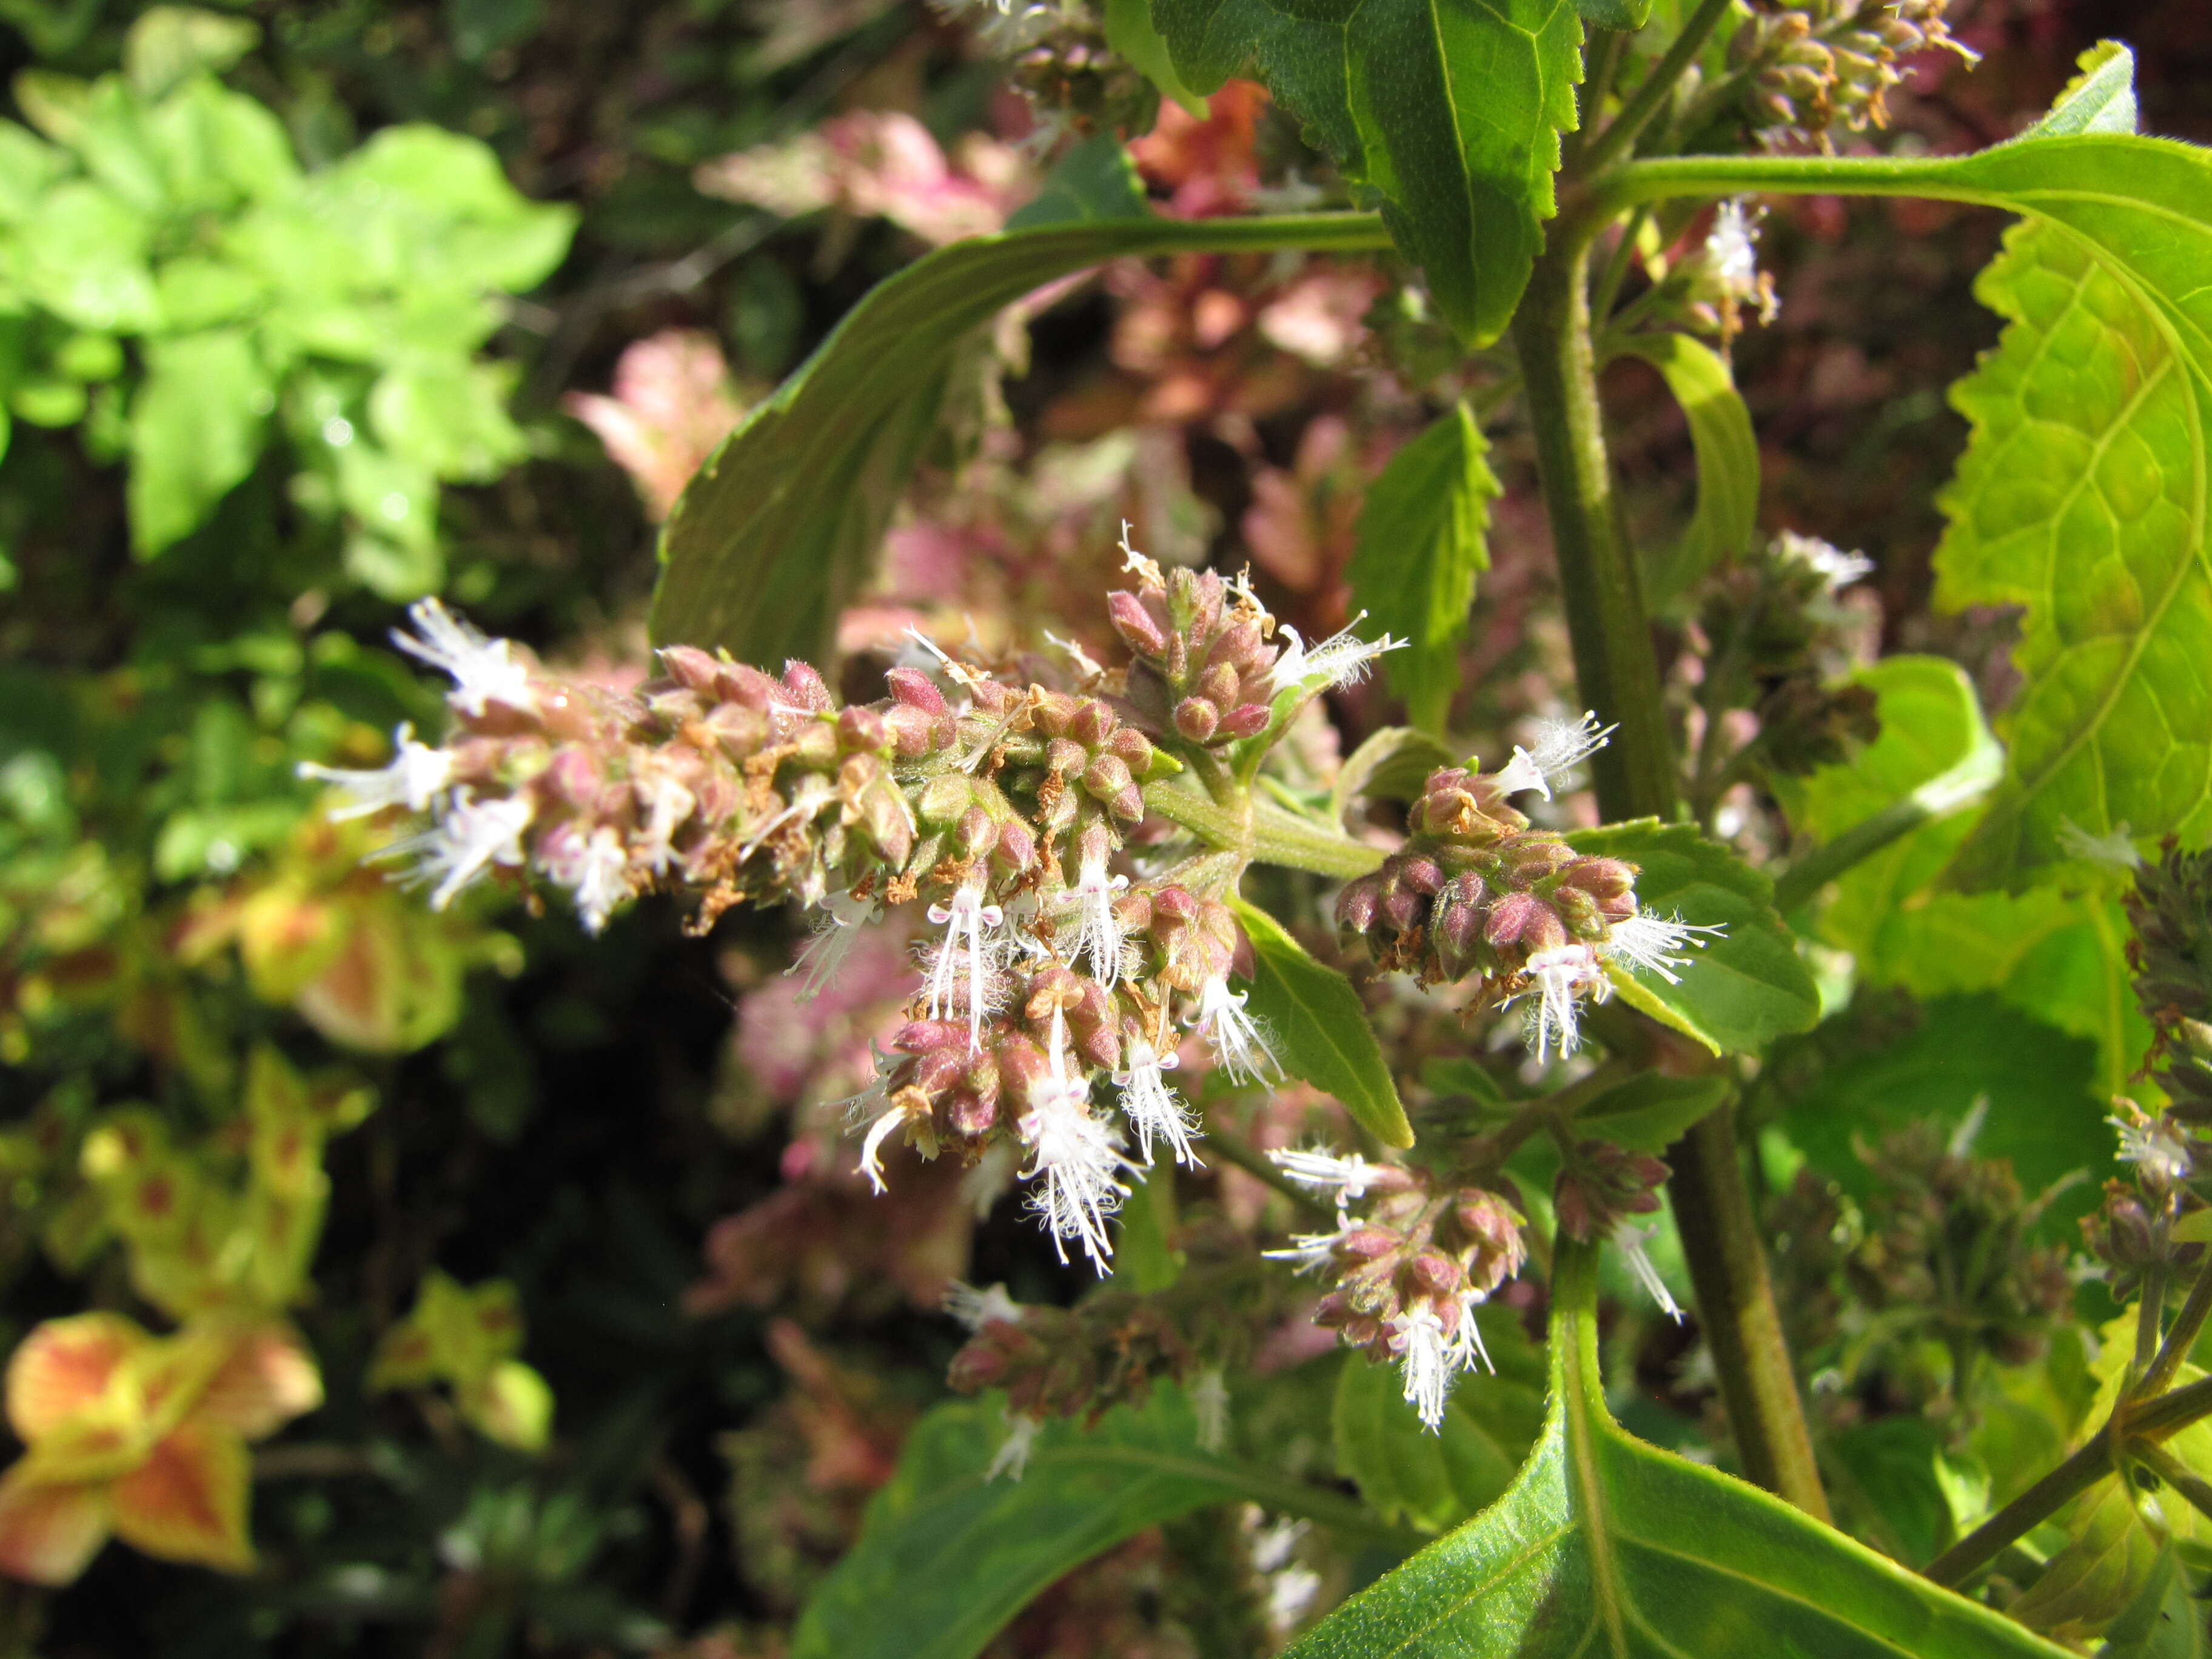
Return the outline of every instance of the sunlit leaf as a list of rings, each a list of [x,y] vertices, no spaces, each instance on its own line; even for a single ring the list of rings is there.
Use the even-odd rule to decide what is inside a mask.
[[[1688,423],[1697,470],[1696,502],[1691,523],[1675,545],[1655,554],[1648,567],[1647,600],[1656,608],[1681,592],[1715,564],[1743,550],[1756,527],[1761,471],[1759,449],[1747,407],[1735,387],[1728,362],[1701,343],[1682,333],[1632,335],[1616,343],[1615,352],[1644,361],[1660,374]]]
[[[1301,121],[1353,184],[1376,197],[1399,248],[1423,268],[1440,315],[1463,336],[1479,343],[1497,337],[1510,321],[1555,207],[1552,175],[1559,163],[1559,133],[1575,127],[1583,25],[1569,0],[1370,0],[1360,4],[1313,4],[1297,0],[1153,0],[1152,18],[1171,48],[1177,71],[1192,88],[1210,94],[1231,76],[1253,74]]]
[[[1703,1042],[1717,1053],[1756,1053],[1774,1036],[1809,1028],[1820,1016],[1819,992],[1771,902],[1771,883],[1732,852],[1689,826],[1646,819],[1570,834],[1566,839],[1582,854],[1626,860],[1639,866],[1635,890],[1641,908],[1660,916],[1723,930],[1683,952],[1687,960],[1673,984],[1655,972],[1635,972],[1617,963],[1609,969],[1615,991],[1631,1004]]]
[[[1572,1246],[1562,1251],[1553,1294],[1550,1411],[1531,1459],[1498,1503],[1345,1604],[1290,1651],[1295,1659],[1738,1659],[1801,1655],[1827,1659],[2053,1659],[2063,1651],[1990,1610],[1932,1584],[1755,1488],[1632,1438],[1607,1414],[1597,1364],[1593,1256]]]
[[[158,554],[204,523],[222,498],[251,471],[264,446],[268,416],[275,405],[274,388],[244,330],[216,330],[194,335],[155,339],[147,347],[148,373],[132,403],[130,429],[131,464],[127,486],[133,549],[141,558]]]
[[[1271,915],[1232,895],[1237,921],[1252,945],[1255,960],[1250,1012],[1261,1024],[1276,1057],[1289,1072],[1337,1098],[1355,1120],[1389,1146],[1409,1146],[1414,1139],[1391,1073],[1358,993],[1344,975],[1315,959]]]
[[[1408,642],[1382,658],[1383,672],[1417,726],[1433,732],[1444,727],[1460,677],[1460,653],[1478,574],[1488,568],[1488,506],[1502,488],[1487,465],[1487,444],[1468,407],[1457,404],[1396,453],[1369,487],[1357,523],[1355,548],[1346,572],[1354,607],[1368,613],[1361,631],[1369,639],[1389,634]]]

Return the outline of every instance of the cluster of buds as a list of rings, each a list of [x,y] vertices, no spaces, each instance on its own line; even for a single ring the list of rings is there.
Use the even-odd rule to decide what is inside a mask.
[[[829,982],[854,939],[890,905],[919,904],[939,933],[922,951],[918,989],[869,1089],[849,1103],[855,1127],[866,1126],[860,1169],[882,1189],[881,1155],[894,1137],[973,1163],[1000,1142],[1019,1149],[1035,1206],[1063,1249],[1074,1243],[1104,1271],[1132,1136],[1146,1161],[1158,1145],[1194,1165],[1197,1116],[1167,1082],[1189,1026],[1237,1077],[1264,1081],[1279,1071],[1230,975],[1249,971],[1249,951],[1226,902],[1243,861],[1204,849],[1153,876],[1118,869],[1127,834],[1146,816],[1144,787],[1192,765],[1217,767],[1266,747],[1309,696],[1358,675],[1389,641],[1271,644],[1276,627],[1243,581],[1160,569],[1126,545],[1135,589],[1111,596],[1112,616],[1139,652],[1128,671],[1102,671],[1076,651],[1067,673],[1038,663],[1019,678],[954,659],[916,635],[915,663],[890,669],[886,698],[844,706],[812,668],[792,662],[779,677],[695,647],[664,649],[665,678],[622,691],[550,672],[510,641],[488,639],[431,599],[416,606],[400,648],[451,675],[453,730],[434,748],[400,728],[392,763],[378,770],[304,769],[350,793],[356,814],[400,808],[431,821],[387,850],[409,860],[438,909],[489,872],[534,875],[568,895],[592,932],[635,895],[666,890],[696,899],[702,928],[732,905],[796,902],[823,913],[821,930],[796,967],[816,988]],[[1118,1089],[1119,1116],[1092,1105],[1102,1082]]]
[[[1978,56],[1950,35],[1943,15],[1948,0],[1794,0],[1794,3],[1755,14],[1732,42],[1732,55],[1749,82],[1747,99],[1752,121],[1771,147],[1796,140],[1830,150],[1836,127],[1856,132],[1887,125],[1887,93],[1901,80],[1899,62],[1930,49],[1948,50],[1972,64]]]
[[[1011,82],[1038,112],[1042,133],[1054,137],[1070,132],[1083,136],[1115,129],[1135,136],[1149,130],[1159,100],[1147,77],[1109,46],[1098,9],[1066,0],[935,0],[940,11],[971,25],[977,46],[993,57],[1009,60]]]
[[[1397,1359],[1402,1366],[1405,1397],[1431,1431],[1440,1425],[1453,1379],[1477,1364],[1492,1370],[1474,1310],[1519,1272],[1526,1259],[1522,1216],[1504,1194],[1475,1185],[1442,1190],[1421,1170],[1322,1152],[1291,1150],[1268,1154],[1289,1179],[1337,1201],[1337,1226],[1329,1231],[1294,1237],[1289,1247],[1268,1254],[1306,1271],[1326,1272],[1334,1282],[1315,1312],[1316,1323],[1337,1329],[1341,1341],[1377,1360]],[[1361,1216],[1350,1212],[1355,1202],[1365,1206]]]
[[[1472,980],[1477,1010],[1528,998],[1529,1041],[1540,1055],[1570,1052],[1578,1044],[1580,1002],[1609,994],[1608,963],[1678,981],[1682,949],[1711,931],[1641,910],[1633,890],[1636,866],[1615,859],[1583,854],[1556,832],[1534,829],[1510,798],[1530,791],[1549,799],[1553,785],[1607,739],[1587,714],[1580,721],[1549,726],[1533,750],[1517,747],[1510,763],[1494,774],[1454,767],[1432,772],[1409,812],[1407,839],[1376,872],[1347,884],[1336,904],[1340,927],[1364,938],[1379,965],[1413,975],[1424,984]]]
[[[2135,934],[2130,948],[2139,1005],[2157,1034],[2154,1058],[2158,1082],[2169,1097],[2169,1116],[2195,1130],[2212,1125],[2212,851],[2184,852],[2169,838],[2157,863],[2139,866],[2128,905]]]
[[[1880,730],[1874,695],[1867,686],[1838,678],[1850,666],[1870,618],[1841,597],[1842,591],[1872,573],[1874,564],[1861,554],[1841,550],[1818,538],[1784,531],[1760,550],[1719,566],[1703,586],[1698,623],[1705,647],[1707,681],[1699,696],[1709,719],[1730,708],[1747,708],[1757,717],[1759,752],[1766,767],[1798,775],[1844,759],[1851,744],[1870,742]]]

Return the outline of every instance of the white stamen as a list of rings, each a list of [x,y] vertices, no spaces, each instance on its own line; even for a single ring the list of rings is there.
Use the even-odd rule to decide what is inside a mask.
[[[1061,1261],[1066,1261],[1066,1243],[1079,1242],[1103,1278],[1113,1250],[1106,1224],[1127,1194],[1117,1177],[1128,1163],[1116,1149],[1111,1124],[1091,1114],[1085,1082],[1078,1079],[1050,1082],[1017,1125],[1018,1134],[1031,1153],[1030,1166],[1020,1173],[1023,1179],[1038,1181],[1029,1202],[1051,1233]]]
[[[1130,541],[1130,524],[1126,519],[1121,521],[1119,549],[1124,555],[1123,573],[1139,575],[1140,587],[1164,586],[1159,565],[1133,548]]]
[[[425,811],[452,781],[453,757],[445,750],[415,742],[411,723],[402,723],[393,730],[394,758],[382,769],[361,769],[333,768],[302,762],[296,769],[299,776],[331,784],[355,797],[351,804],[331,811],[329,816],[339,821],[361,817],[390,807],[403,806],[412,811]]]
[[[970,1053],[981,1049],[981,1029],[988,1002],[990,979],[997,966],[998,942],[987,936],[1005,920],[1002,907],[985,903],[981,885],[970,884],[957,890],[949,905],[932,905],[927,913],[930,921],[947,929],[931,972],[927,1012],[932,1020],[950,1020],[963,1003],[968,1013]]]
[[[1172,1050],[1158,1054],[1143,1037],[1134,1037],[1127,1043],[1127,1069],[1113,1073],[1113,1079],[1122,1090],[1121,1108],[1137,1133],[1143,1162],[1152,1163],[1153,1138],[1158,1135],[1172,1149],[1176,1161],[1195,1170],[1204,1167],[1193,1151],[1191,1142],[1201,1131],[1195,1111],[1168,1086],[1163,1073],[1179,1066],[1179,1056]]]
[[[1202,988],[1196,1028],[1207,1040],[1217,1061],[1233,1080],[1271,1086],[1285,1075],[1258,1024],[1243,1012],[1249,994],[1230,992],[1225,979],[1217,976],[1207,981]]]
[[[1663,919],[1650,912],[1639,910],[1636,915],[1613,926],[1603,948],[1605,955],[1624,962],[1637,971],[1656,974],[1670,984],[1679,984],[1681,977],[1671,969],[1688,965],[1692,959],[1679,953],[1686,945],[1704,949],[1707,941],[1697,935],[1723,936],[1725,925],[1694,925],[1684,923],[1678,915]]]
[[[495,702],[526,713],[535,707],[528,665],[514,657],[514,641],[489,638],[450,612],[438,599],[429,597],[410,606],[408,614],[421,637],[395,629],[390,637],[398,648],[452,677],[455,683],[447,702],[471,715],[482,716],[488,702]]]
[[[1301,1274],[1316,1271],[1334,1263],[1336,1249],[1349,1235],[1352,1227],[1346,1225],[1326,1233],[1293,1234],[1288,1246],[1261,1252],[1264,1258],[1286,1261],[1294,1264],[1294,1271]]]
[[[1344,1158],[1323,1149],[1269,1149],[1265,1156],[1291,1181],[1324,1195],[1333,1195],[1340,1213],[1351,1204],[1359,1201],[1389,1173],[1389,1166],[1370,1163],[1357,1152]]]
[[[1083,859],[1075,886],[1060,895],[1060,903],[1079,912],[1073,956],[1089,957],[1092,977],[1110,990],[1119,979],[1124,947],[1124,932],[1115,909],[1116,899],[1129,885],[1127,876],[1109,876],[1103,855]]]
[[[864,1141],[857,1171],[867,1178],[876,1196],[883,1195],[889,1190],[882,1175],[880,1159],[884,1144],[892,1133],[904,1125],[910,1115],[908,1106],[901,1103],[879,1114],[870,1126]]]
[[[1456,1370],[1472,1370],[1478,1362],[1489,1375],[1496,1375],[1496,1370],[1480,1334],[1474,1315],[1475,1307],[1486,1298],[1471,1288],[1459,1293],[1456,1325],[1452,1336],[1451,1360]]]
[[[413,883],[434,883],[428,902],[434,910],[442,910],[490,865],[517,866],[525,860],[521,838],[535,814],[532,801],[525,794],[477,803],[465,790],[452,799],[439,822],[426,830],[395,842],[375,855],[380,858],[412,857],[417,861],[407,878]]]
[[[1388,1322],[1390,1350],[1400,1357],[1403,1370],[1403,1398],[1414,1407],[1426,1429],[1438,1432],[1455,1370],[1450,1342],[1439,1316],[1427,1303],[1416,1303]]]
[[[1497,775],[1497,788],[1506,796],[1532,789],[1551,800],[1553,789],[1571,769],[1605,744],[1618,726],[1598,726],[1594,711],[1586,711],[1577,721],[1542,721],[1534,750],[1516,746],[1511,762]]]
[[[638,853],[641,862],[658,874],[665,874],[679,859],[672,844],[672,836],[693,813],[698,802],[691,792],[671,775],[657,772],[633,785],[647,813],[647,821],[640,837]],[[750,845],[740,853],[741,859],[754,850]]]
[[[951,657],[928,637],[910,625],[902,630],[905,636],[928,653],[946,676],[964,689],[973,691],[979,684],[979,678],[971,670]]]
[[[568,889],[587,932],[594,935],[602,932],[614,908],[629,896],[628,858],[618,833],[603,825],[585,837],[568,831],[539,854],[540,867],[558,884]]]
[[[2142,867],[2142,860],[2134,843],[2131,829],[2125,822],[2117,823],[2102,835],[2090,833],[2069,817],[2063,817],[2057,829],[2057,839],[2060,850],[2073,860],[2117,869],[2133,870]]]
[[[1562,1057],[1572,1053],[1579,1043],[1579,997],[1587,991],[1602,994],[1607,985],[1594,950],[1587,945],[1572,944],[1535,952],[1528,958],[1525,969],[1536,984],[1537,995],[1528,1012],[1527,1039],[1541,1061],[1555,1048]]]
[[[1821,578],[1829,596],[1874,573],[1875,562],[1861,553],[1844,551],[1820,538],[1784,531],[1775,537],[1772,551],[1780,558],[1805,566]]]
[[[2190,1141],[2165,1118],[2137,1115],[2131,1120],[2113,1115],[2104,1120],[2118,1133],[2119,1156],[2142,1175],[2163,1185],[2175,1185],[2189,1178],[2193,1166],[2193,1152]]]
[[[1657,1228],[1640,1229],[1625,1218],[1617,1224],[1612,1234],[1612,1243],[1623,1252],[1636,1279],[1661,1310],[1677,1323],[1683,1322],[1683,1313],[1645,1251],[1645,1243],[1657,1233]]]
[[[1716,213],[1705,245],[1705,255],[1715,273],[1733,298],[1747,298],[1755,295],[1758,285],[1756,220],[1746,212],[1741,202],[1732,200],[1723,203]]]
[[[844,891],[827,894],[819,905],[827,914],[785,974],[805,975],[797,1000],[811,1002],[830,986],[842,969],[863,928],[881,916],[881,907],[873,900],[854,898]]]
[[[1022,1479],[1035,1442],[1042,1426],[1042,1419],[1007,1411],[1008,1433],[988,1468],[984,1479],[988,1483],[1003,1476],[1016,1482]]]
[[[1409,643],[1385,634],[1379,641],[1364,641],[1352,629],[1368,613],[1362,610],[1350,626],[1310,647],[1294,627],[1281,623],[1278,631],[1289,637],[1291,645],[1280,652],[1273,671],[1273,683],[1279,690],[1349,686],[1364,679],[1375,659]]]
[[[1002,1283],[981,1289],[957,1280],[948,1287],[944,1300],[945,1311],[972,1333],[994,1322],[1019,1324],[1024,1316],[1023,1306],[1013,1300]]]

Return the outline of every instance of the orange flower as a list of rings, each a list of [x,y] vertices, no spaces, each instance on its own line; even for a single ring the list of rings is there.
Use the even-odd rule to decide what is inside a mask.
[[[251,1469],[247,1445],[321,1402],[320,1375],[294,1334],[283,1324],[199,1323],[160,1339],[121,1316],[96,1312],[44,1322],[17,1348],[6,1370],[6,1414],[28,1449],[0,1479],[0,1571],[52,1586],[75,1580],[111,1533],[149,1554],[241,1572],[254,1564],[246,1518]]]

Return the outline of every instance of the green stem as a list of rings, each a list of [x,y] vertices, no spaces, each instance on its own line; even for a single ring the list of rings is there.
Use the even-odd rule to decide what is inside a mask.
[[[2191,1472],[2164,1448],[2152,1443],[2134,1443],[2130,1447],[2130,1455],[2149,1468],[2203,1515],[2212,1519],[2212,1484]]]
[[[1704,0],[1614,121],[1589,148],[1582,165],[1585,174],[1592,173],[1626,153],[1672,93],[1681,75],[1696,57],[1717,24],[1731,9],[1735,0]]]
[[[1806,854],[1775,880],[1774,904],[1784,915],[1813,899],[1822,887],[1896,839],[1983,798],[2002,775],[2002,753],[1992,742],[1828,842]]]
[[[1304,1212],[1325,1218],[1334,1213],[1319,1198],[1293,1183],[1257,1149],[1237,1136],[1209,1122],[1206,1129],[1205,1146],[1206,1152],[1256,1179],[1291,1201]]]
[[[1978,157],[1698,155],[1632,161],[1612,171],[1574,210],[1574,235],[1585,239],[1617,214],[1636,204],[1681,197],[1718,198],[1760,194],[1911,196],[2006,207],[2020,211],[2018,204],[1982,185],[1961,181],[1957,174]]]
[[[2208,1252],[2180,1311],[2137,1387],[2142,1396],[2153,1396],[2164,1389],[2186,1358],[2212,1310],[2212,1252]]]
[[[1341,879],[1352,879],[1379,868],[1384,856],[1378,849],[1337,833],[1331,829],[1262,801],[1255,801],[1252,807],[1250,854],[1255,860]]]
[[[1639,207],[1631,213],[1622,226],[1620,235],[1592,291],[1590,307],[1592,317],[1602,325],[1609,319],[1630,266],[1634,258],[1637,241],[1650,215],[1648,208]]]
[[[1620,727],[1614,742],[1596,754],[1593,769],[1600,811],[1607,819],[1678,817],[1675,770],[1657,666],[1635,564],[1620,530],[1599,410],[1585,277],[1589,225],[1567,228],[1536,265],[1513,329],[1559,570],[1579,687],[1585,704]],[[1828,1510],[1765,1267],[1763,1247],[1735,1146],[1733,1111],[1723,1107],[1695,1127],[1674,1150],[1673,1205],[1740,1452],[1747,1473],[1809,1514],[1825,1519]]]

